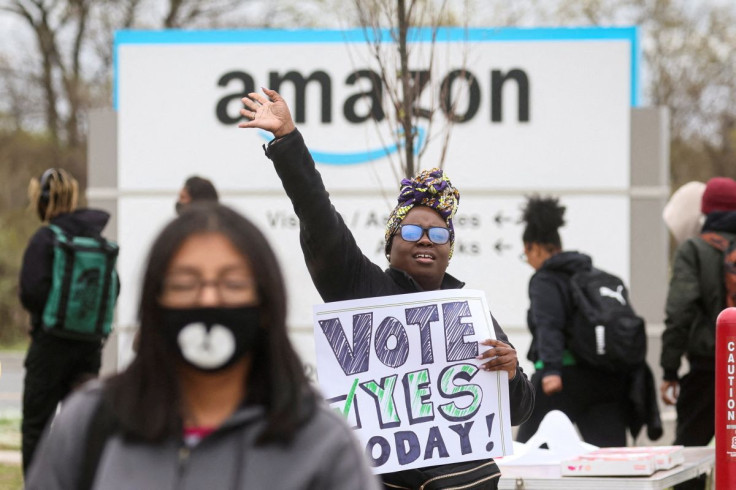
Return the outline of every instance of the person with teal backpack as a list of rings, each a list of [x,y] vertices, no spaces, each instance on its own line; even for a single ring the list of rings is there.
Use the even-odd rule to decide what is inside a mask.
[[[27,471],[44,428],[53,416],[59,403],[76,387],[86,380],[96,377],[100,368],[103,342],[111,331],[114,309],[119,291],[119,282],[115,267],[118,251],[118,245],[102,237],[101,233],[109,219],[109,214],[101,210],[77,209],[78,183],[70,173],[62,169],[50,168],[38,179],[32,179],[28,195],[44,225],[32,236],[25,251],[20,276],[19,292],[21,302],[31,317],[31,341],[26,357],[23,402],[22,439],[23,469]]]

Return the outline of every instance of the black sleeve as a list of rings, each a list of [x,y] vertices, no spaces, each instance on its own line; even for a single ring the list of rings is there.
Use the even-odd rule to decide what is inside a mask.
[[[103,432],[90,436],[90,430],[96,430],[93,420],[98,407],[101,394],[98,382],[93,381],[73,392],[65,399],[60,411],[54,419],[54,423],[46,426],[26,476],[25,490],[65,490],[72,489],[79,490],[83,488],[80,480],[85,472],[95,470],[97,465],[94,461],[87,463],[85,459],[91,453],[87,447],[91,440],[106,437]],[[105,454],[101,451],[96,459],[98,460]],[[90,463],[90,468],[85,467]]]
[[[521,367],[517,361],[516,374],[513,379],[509,381],[509,393],[511,417],[511,424],[515,426],[519,425],[527,420],[531,415],[534,405],[534,401],[535,395],[533,386]],[[505,333],[492,315],[492,320],[495,334],[497,339],[513,346]]]
[[[47,227],[42,227],[32,236],[24,253],[19,282],[19,294],[21,302],[25,309],[33,315],[38,315],[42,314],[51,287],[53,260],[53,232]]]
[[[674,260],[667,296],[665,312],[665,329],[662,335],[662,347],[660,361],[663,370],[664,380],[671,381],[677,381],[681,358],[687,350],[691,327],[694,323],[696,318],[702,311],[702,303],[700,281],[700,263],[695,245],[693,240],[688,240],[678,247]]]
[[[548,274],[535,274],[532,278],[529,285],[530,313],[536,327],[533,340],[538,357],[544,364],[543,375],[559,375],[561,372],[563,355],[565,347],[565,328],[567,320],[567,314],[565,306],[566,299],[559,283]]]
[[[334,209],[319,173],[299,131],[295,130],[287,135],[270,143],[266,149],[266,154],[273,162],[277,173],[300,221],[300,240],[306,263],[314,284],[325,302],[376,296],[381,294],[381,284],[387,280],[381,268],[364,256],[340,214]]]

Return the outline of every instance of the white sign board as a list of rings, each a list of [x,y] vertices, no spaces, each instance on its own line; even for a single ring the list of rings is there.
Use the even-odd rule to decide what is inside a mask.
[[[512,453],[507,372],[483,371],[476,357],[487,349],[479,341],[495,337],[484,292],[469,290],[452,290],[401,295],[322,304],[314,307],[314,326],[319,384],[325,397],[352,425],[373,463],[375,472],[384,473],[413,468],[506,455]]]
[[[378,264],[387,264],[382,251],[383,226],[396,201],[400,176],[395,166],[395,144],[374,100],[361,94],[371,91],[371,73],[378,71],[361,31],[249,30],[245,31],[123,31],[116,34],[115,94],[118,113],[118,185],[121,291],[118,310],[119,324],[135,325],[139,291],[139,273],[154,235],[172,215],[176,194],[186,178],[195,174],[213,179],[225,203],[236,207],[264,230],[279,255],[289,289],[289,324],[303,344],[311,344],[310,306],[321,301],[311,284],[298,244],[298,223],[272,166],[260,148],[267,139],[260,131],[236,129],[241,96],[264,85],[278,89],[288,102],[338,210],[342,213],[365,254]],[[445,103],[458,103],[444,169],[461,192],[455,252],[448,272],[494,298],[494,313],[502,325],[524,327],[528,303],[526,287],[532,269],[517,259],[522,249],[518,219],[524,195],[536,192],[560,194],[568,208],[568,225],[561,231],[565,247],[591,253],[596,264],[627,279],[629,267],[629,109],[636,103],[637,39],[636,28],[585,28],[577,29],[445,29],[439,34],[431,78],[417,101],[417,108],[441,107],[431,125],[420,118],[417,128],[427,149],[421,161],[422,169],[437,165],[443,139],[431,131],[442,129],[450,116],[441,110]],[[419,31],[412,46],[412,70],[429,70],[428,31]],[[451,101],[442,103],[441,84],[453,88]],[[388,111],[388,96],[383,95],[383,111]],[[311,358],[310,348],[300,353]]]

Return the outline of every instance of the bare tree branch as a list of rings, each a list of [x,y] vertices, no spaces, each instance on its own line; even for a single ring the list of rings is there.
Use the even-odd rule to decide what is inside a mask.
[[[401,150],[398,155],[402,176],[410,176],[415,174],[430,142],[437,139],[435,118],[440,114],[435,94],[442,91],[436,78],[437,38],[440,26],[450,24],[453,18],[447,9],[448,1],[416,0],[356,0],[354,4],[358,21],[365,34],[369,50],[378,68],[384,95],[391,110],[380,124],[388,126]],[[454,122],[450,117],[440,130],[441,137],[440,161],[432,163],[441,167],[446,155]],[[415,43],[412,37],[421,26],[430,31],[430,41],[426,43]],[[421,122],[426,124],[423,143],[418,147],[417,132]],[[411,64],[418,55],[425,63],[420,70],[412,68]],[[387,44],[382,42],[384,32],[388,32],[392,42]],[[429,92],[433,95],[424,103],[419,96]],[[468,61],[463,54],[462,67]]]

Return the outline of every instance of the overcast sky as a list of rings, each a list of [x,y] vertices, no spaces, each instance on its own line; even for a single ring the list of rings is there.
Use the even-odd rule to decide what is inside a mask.
[[[246,27],[254,24],[258,25],[265,19],[277,27],[292,27],[317,26],[331,28],[342,28],[355,27],[355,23],[348,20],[352,18],[345,8],[353,3],[337,0],[252,0],[242,3],[242,7],[228,13],[224,20],[236,27]],[[511,22],[517,25],[528,26],[540,25],[547,18],[539,7],[550,10],[559,0],[515,0],[511,2],[494,2],[486,0],[450,0],[449,4],[461,14],[463,5],[468,4],[471,13],[470,25],[491,27]],[[28,64],[28,59],[36,55],[36,41],[31,31],[18,16],[0,10],[0,61],[5,60],[5,66],[10,66],[13,71],[36,70],[36,66]],[[736,0],[678,0],[688,8],[695,9],[716,5],[730,6],[736,10]],[[160,19],[164,0],[143,0],[150,12],[140,18]],[[0,0],[0,6],[12,3],[7,0]],[[645,77],[646,66],[642,68]],[[623,18],[620,23],[627,23]]]

